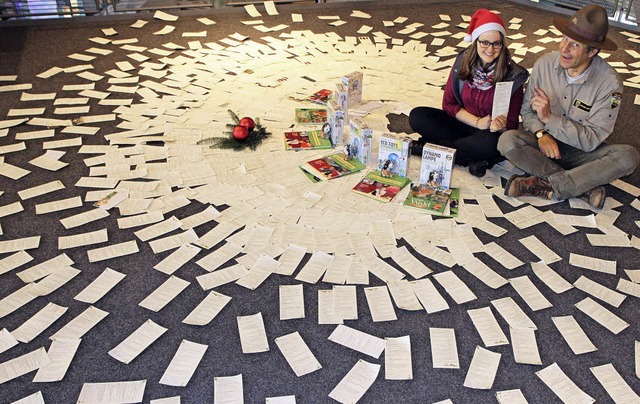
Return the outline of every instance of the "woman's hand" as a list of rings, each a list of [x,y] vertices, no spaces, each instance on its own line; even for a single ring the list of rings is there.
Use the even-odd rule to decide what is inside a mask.
[[[491,120],[490,126],[489,128],[491,132],[495,132],[502,131],[506,128],[507,120],[506,116],[502,115],[501,115]]]
[[[487,115],[487,116],[477,119],[476,127],[479,129],[484,130],[489,129],[491,124],[491,119],[490,115]]]

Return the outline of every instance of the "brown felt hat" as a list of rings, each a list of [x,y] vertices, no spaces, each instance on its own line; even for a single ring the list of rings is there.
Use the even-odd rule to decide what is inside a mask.
[[[596,48],[613,51],[617,49],[616,43],[606,37],[609,25],[607,12],[603,7],[596,5],[588,5],[578,10],[571,18],[561,17],[557,17],[553,19],[553,25],[566,36],[577,41]]]

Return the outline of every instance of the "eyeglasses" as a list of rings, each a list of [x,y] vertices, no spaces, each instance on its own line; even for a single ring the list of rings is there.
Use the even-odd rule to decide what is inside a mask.
[[[482,48],[487,48],[491,45],[493,49],[501,49],[503,46],[503,42],[499,41],[491,42],[485,40],[482,40],[478,41],[478,43]]]

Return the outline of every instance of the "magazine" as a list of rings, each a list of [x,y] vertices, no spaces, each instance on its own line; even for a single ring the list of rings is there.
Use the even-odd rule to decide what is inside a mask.
[[[382,175],[378,169],[370,172],[355,185],[352,190],[357,193],[361,194],[381,202],[390,202],[404,187],[410,183],[410,179],[398,175],[386,176]]]
[[[327,113],[326,109],[322,108],[295,108],[295,122],[299,124],[317,125],[325,123],[327,120]]]
[[[285,150],[304,150],[323,149],[327,149],[332,147],[331,139],[327,136],[323,130],[310,130],[306,131],[292,131],[284,133],[285,139]]]
[[[459,188],[452,188],[432,187],[426,184],[411,184],[408,196],[404,202],[404,206],[418,209],[429,214],[441,216],[454,217],[458,217],[459,201]]]
[[[312,181],[317,182],[311,176],[315,177],[322,181],[324,181],[340,177],[355,173],[364,169],[365,165],[356,159],[349,159],[344,153],[340,152],[309,161],[299,167],[312,176],[307,175]]]
[[[309,101],[315,103],[323,105],[325,105],[331,96],[332,95],[332,91],[327,89],[322,89],[304,99],[306,100],[304,101]]]

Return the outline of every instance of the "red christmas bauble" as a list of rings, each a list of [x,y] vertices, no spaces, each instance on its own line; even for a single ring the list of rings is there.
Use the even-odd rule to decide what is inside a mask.
[[[240,119],[239,124],[239,125],[247,128],[250,133],[255,127],[255,123],[253,119],[249,117],[244,117]]]
[[[232,136],[237,140],[244,140],[248,137],[249,133],[249,129],[246,126],[236,125],[232,132]]]

